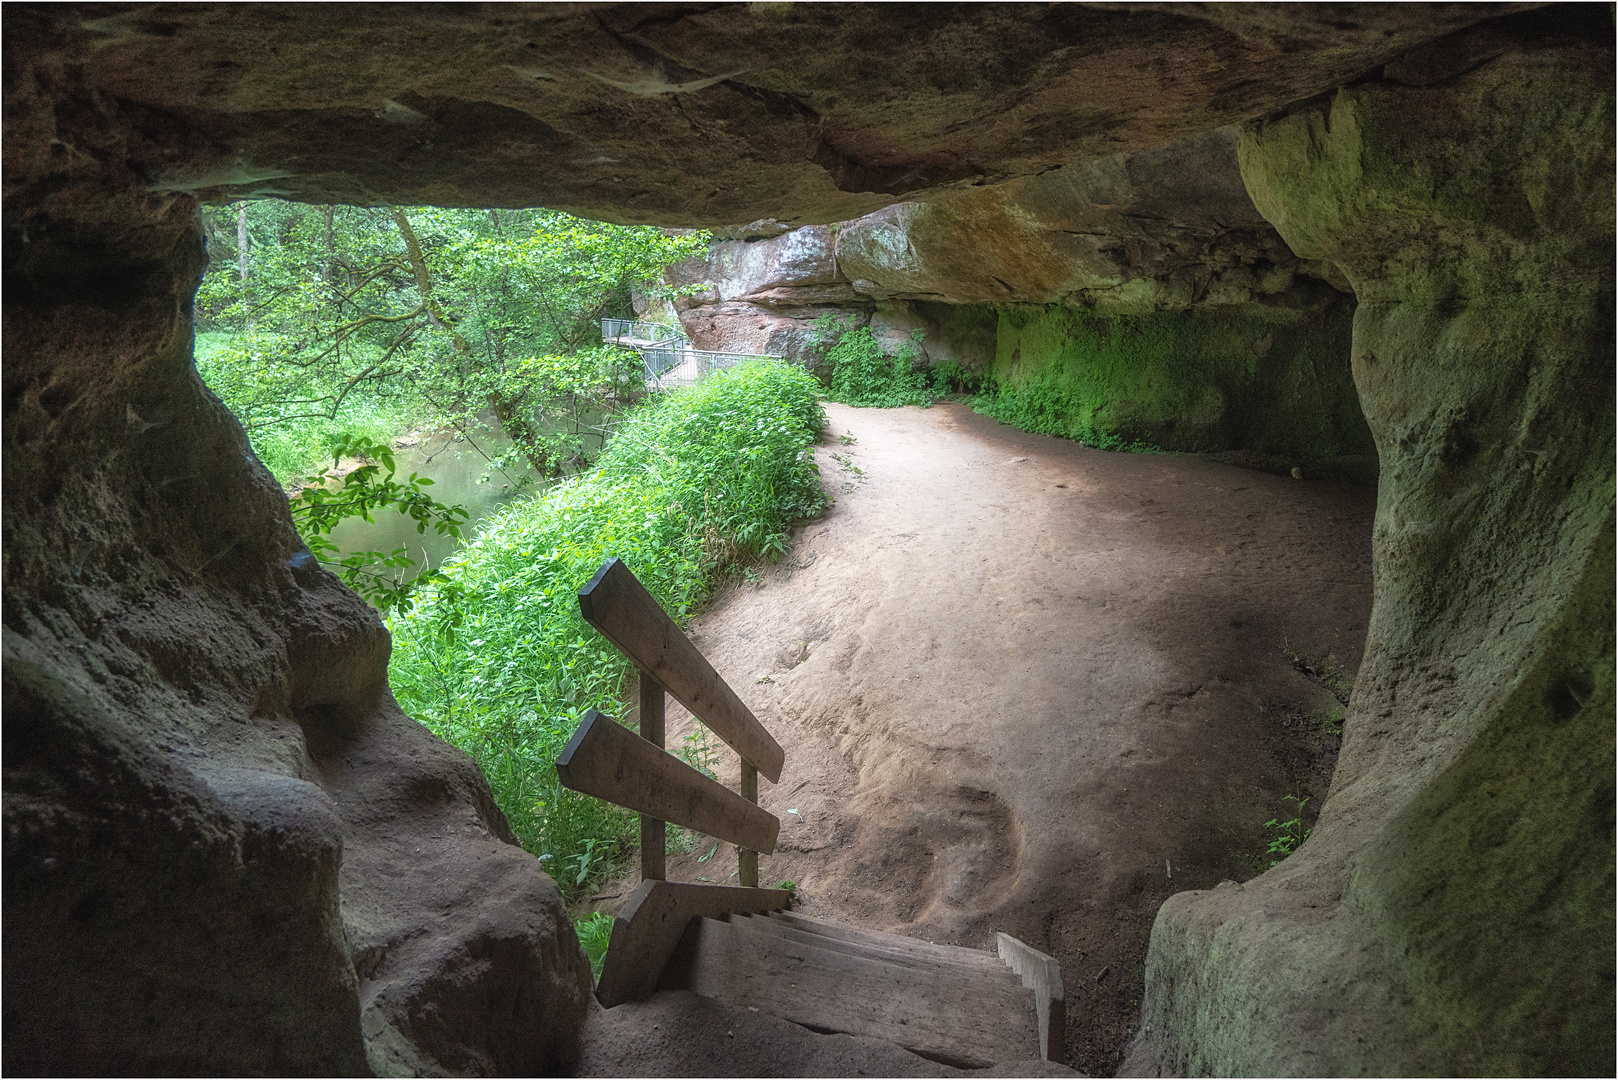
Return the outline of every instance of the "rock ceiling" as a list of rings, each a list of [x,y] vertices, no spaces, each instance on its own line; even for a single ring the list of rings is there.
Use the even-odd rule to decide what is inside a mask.
[[[1008,180],[1260,116],[1368,73],[1420,44],[1530,4],[1023,4],[956,5],[769,4],[253,5],[216,4],[7,5],[6,197],[29,185],[61,185],[95,171],[132,189],[223,199],[252,195],[371,204],[546,205],[624,221],[723,226],[772,215],[797,224],[850,219],[902,198]]]

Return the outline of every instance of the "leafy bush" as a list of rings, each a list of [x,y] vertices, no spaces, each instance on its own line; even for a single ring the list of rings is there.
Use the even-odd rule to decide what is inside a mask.
[[[934,394],[939,396],[950,393],[978,394],[983,389],[987,375],[982,371],[968,368],[952,359],[934,362],[931,370]]]
[[[575,595],[608,557],[620,557],[677,621],[685,621],[701,605],[716,577],[754,558],[783,552],[790,522],[818,513],[824,502],[810,448],[824,422],[816,381],[801,369],[775,364],[753,364],[726,371],[687,391],[663,395],[628,414],[591,472],[501,510],[475,540],[441,566],[441,578],[417,591],[413,610],[393,617],[394,649],[389,677],[404,709],[479,761],[520,842],[543,861],[565,891],[577,892],[628,853],[635,819],[627,812],[559,787],[553,761],[588,708],[616,716],[628,662],[580,618]]]
[[[413,472],[405,481],[396,480],[396,463],[390,446],[361,439],[342,439],[332,450],[332,467],[321,472],[290,501],[290,516],[313,556],[379,610],[408,609],[412,592],[437,575],[436,570],[411,578],[414,560],[403,546],[389,553],[365,549],[342,557],[339,546],[330,539],[334,527],[346,520],[357,518],[374,523],[373,512],[393,511],[412,519],[421,535],[431,526],[437,534],[460,538],[470,513],[463,507],[440,503],[425,490],[436,482]],[[339,477],[336,470],[344,456],[352,456],[369,462]]]
[[[922,331],[913,331],[909,342],[893,355],[884,354],[868,327],[846,332],[827,354],[826,359],[831,368],[829,397],[833,400],[854,406],[887,408],[908,405],[927,406],[931,401],[927,372],[916,366],[917,345]]]

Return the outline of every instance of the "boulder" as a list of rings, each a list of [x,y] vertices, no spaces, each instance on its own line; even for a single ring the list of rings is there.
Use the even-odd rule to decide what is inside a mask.
[[[830,343],[822,340],[816,322],[827,316],[840,319],[839,324],[851,329],[864,325],[870,316],[855,309],[827,308],[798,308],[776,310],[764,305],[738,301],[691,307],[681,312],[681,322],[695,348],[699,349],[784,357],[790,360],[816,360]]]
[[[839,298],[855,298],[846,278],[840,273],[835,256],[836,233],[829,226],[808,226],[790,231],[774,239],[716,241],[709,250],[709,271],[722,301],[744,299],[773,306],[782,305],[789,296],[825,296],[825,300],[805,300],[809,303],[834,302]]]

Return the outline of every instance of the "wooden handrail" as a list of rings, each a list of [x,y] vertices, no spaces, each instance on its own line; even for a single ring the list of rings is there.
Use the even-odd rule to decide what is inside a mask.
[[[635,810],[652,818],[685,826],[754,852],[773,853],[780,824],[775,816],[593,709],[588,713],[555,763],[560,781],[568,788]]]
[[[582,616],[635,663],[642,672],[652,677],[736,752],[773,783],[778,782],[784,762],[783,749],[683,633],[654,598],[618,558],[609,559],[578,594]]]

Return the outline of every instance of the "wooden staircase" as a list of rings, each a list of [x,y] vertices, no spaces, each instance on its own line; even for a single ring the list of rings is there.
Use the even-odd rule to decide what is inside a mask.
[[[960,1068],[980,1068],[1003,1062],[1050,1058],[1053,1046],[1059,1059],[1063,1038],[1059,995],[1055,1029],[1040,1023],[1041,1011],[1049,1019],[1051,1002],[996,956],[975,950],[930,944],[901,936],[860,930],[786,913],[693,919],[658,983],[660,989],[684,989],[731,1004],[754,1007],[815,1030],[881,1038],[935,1061]]]
[[[1003,933],[998,935],[999,955],[843,926],[789,912],[789,892],[757,888],[757,852],[773,852],[780,821],[757,805],[757,775],[778,781],[785,753],[620,560],[612,559],[579,593],[582,615],[641,669],[641,736],[592,711],[579,726],[556,765],[563,785],[642,812],[642,884],[615,919],[596,997],[607,1008],[677,988],[778,1016],[813,1030],[881,1038],[942,1064],[970,1068],[1030,1059],[1064,1060],[1065,1003],[1059,966],[1054,959]],[[665,687],[742,757],[742,793],[731,791],[662,750]],[[666,820],[738,845],[740,887],[677,883],[663,880]]]

